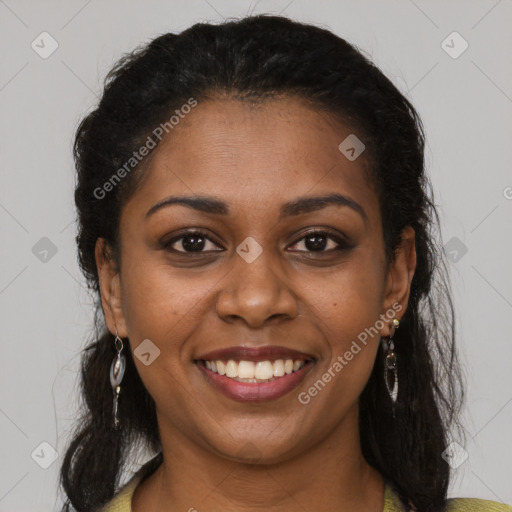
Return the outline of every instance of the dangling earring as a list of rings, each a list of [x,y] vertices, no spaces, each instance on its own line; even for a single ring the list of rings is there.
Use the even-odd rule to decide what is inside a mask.
[[[114,397],[113,398],[113,428],[117,430],[119,426],[118,411],[118,402],[121,389],[120,385],[124,375],[126,366],[126,361],[125,357],[122,353],[123,348],[124,348],[122,339],[118,335],[117,328],[114,343],[117,353],[111,364],[110,371],[110,381],[112,388]]]
[[[385,382],[388,392],[393,404],[393,416],[394,418],[395,410],[394,406],[397,400],[398,392],[397,358],[397,357],[394,351],[394,340],[393,342],[394,331],[391,336],[387,340],[387,346],[385,350],[384,375]],[[400,324],[398,319],[394,318],[392,322],[393,327],[398,328]]]

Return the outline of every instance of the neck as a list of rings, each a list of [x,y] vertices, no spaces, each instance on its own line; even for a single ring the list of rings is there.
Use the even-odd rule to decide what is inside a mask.
[[[202,447],[194,440],[184,436],[174,439],[170,436],[161,436],[164,460],[161,466],[137,488],[132,501],[132,512],[144,512],[175,510],[221,512],[236,510],[240,512],[259,512],[263,509],[270,512],[288,512],[292,510],[335,510],[339,512],[382,512],[384,500],[384,483],[380,474],[367,464],[361,453],[358,433],[356,408],[320,443],[291,458],[282,457],[278,463],[262,463],[269,458],[262,456],[254,445],[247,443],[240,452],[244,454],[245,462],[239,454],[238,461],[230,460]]]

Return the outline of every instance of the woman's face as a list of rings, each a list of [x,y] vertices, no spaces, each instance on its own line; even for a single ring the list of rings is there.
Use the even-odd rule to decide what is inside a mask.
[[[176,125],[153,154],[146,176],[123,210],[120,223],[121,262],[119,275],[113,275],[97,250],[104,307],[110,329],[129,339],[137,369],[157,408],[161,436],[181,436],[215,454],[232,459],[242,458],[250,451],[268,463],[292,457],[323,440],[336,428],[354,429],[357,425],[357,401],[371,373],[380,336],[390,335],[391,318],[403,316],[414,265],[413,232],[407,231],[408,248],[389,269],[386,265],[378,198],[366,179],[364,153],[351,162],[337,147],[352,133],[349,128],[332,124],[325,115],[292,98],[268,100],[256,107],[236,100],[207,101],[200,103]],[[313,358],[298,375],[276,377],[273,385],[243,384],[207,369],[200,360],[206,353],[230,347],[258,348],[271,345],[299,352]],[[224,204],[208,211],[178,203],[161,203],[171,196],[211,199]],[[272,370],[283,373],[277,361],[291,358],[280,354],[255,358],[243,371],[268,371],[268,363],[254,364],[254,360],[270,360]],[[298,200],[336,195],[345,203],[326,202],[292,206]],[[249,359],[240,352],[234,361]],[[211,382],[222,382],[223,392]],[[313,230],[324,233],[315,237]]]

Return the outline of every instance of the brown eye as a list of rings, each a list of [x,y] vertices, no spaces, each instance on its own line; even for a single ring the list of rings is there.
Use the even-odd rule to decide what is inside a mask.
[[[184,253],[199,253],[213,250],[217,247],[204,232],[196,231],[185,233],[178,237],[172,239],[164,244],[165,248],[175,252]]]
[[[348,248],[348,244],[339,238],[326,231],[311,231],[297,241],[294,245],[300,245],[300,243],[304,243],[305,250],[298,250],[298,252],[329,252],[335,250],[340,250]]]

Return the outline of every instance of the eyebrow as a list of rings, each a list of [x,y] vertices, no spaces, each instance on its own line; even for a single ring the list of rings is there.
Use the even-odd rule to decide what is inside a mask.
[[[280,209],[279,219],[314,212],[333,205],[351,208],[361,216],[365,222],[368,222],[367,214],[361,205],[349,197],[336,193],[320,196],[309,196],[301,197],[283,204]],[[152,206],[145,215],[146,219],[162,208],[176,204],[183,205],[196,210],[211,214],[222,215],[230,215],[229,205],[221,200],[207,196],[169,196]]]

